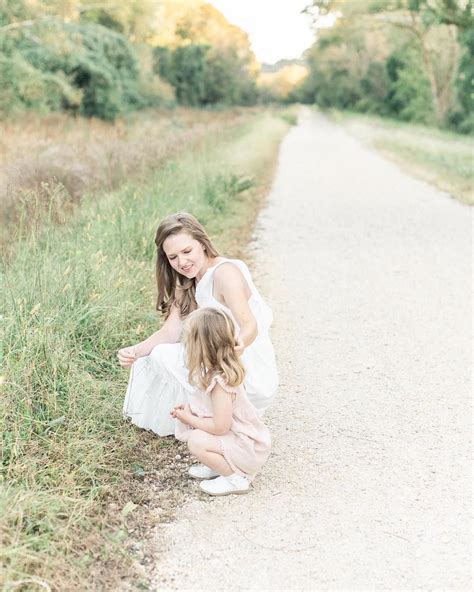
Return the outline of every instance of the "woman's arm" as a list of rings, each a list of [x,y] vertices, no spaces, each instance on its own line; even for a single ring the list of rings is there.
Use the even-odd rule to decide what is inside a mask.
[[[214,285],[213,290],[215,298],[229,308],[240,329],[239,336],[238,336],[244,347],[248,347],[256,338],[258,334],[258,330],[257,323],[248,303],[251,293],[250,289],[241,271],[233,263],[224,263],[218,267],[214,273]]]
[[[232,398],[235,394],[226,392],[217,382],[211,393],[213,409],[213,418],[201,418],[193,414],[190,409],[189,404],[183,405],[179,405],[173,409],[171,415],[186,424],[196,429],[200,429],[214,435],[224,435],[230,430],[232,423]]]
[[[164,343],[175,343],[179,341],[182,327],[182,321],[179,307],[175,304],[173,304],[169,315],[161,328],[143,341],[133,346],[120,349],[117,354],[121,367],[127,367],[132,365],[137,358],[149,355],[149,354],[155,346]]]
[[[174,343],[178,342],[181,334],[182,326],[183,322],[180,315],[180,308],[175,304],[173,304],[169,315],[161,328],[146,339],[135,346],[137,357],[147,356],[155,346],[164,343]]]

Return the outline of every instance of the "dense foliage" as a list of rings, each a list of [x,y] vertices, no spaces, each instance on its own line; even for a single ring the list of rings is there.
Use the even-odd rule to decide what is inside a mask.
[[[183,3],[159,5],[150,0],[131,0],[119,6],[111,0],[102,2],[71,0],[65,3],[58,0],[5,0],[0,7],[0,81],[3,91],[0,100],[0,115],[29,109],[39,111],[69,110],[85,116],[94,116],[109,120],[134,109],[177,101],[185,105],[252,104],[257,100],[255,61],[246,34],[236,27],[229,24],[217,10],[205,3]]]
[[[139,78],[137,60],[132,48],[123,36],[99,25],[54,22],[23,28],[3,39],[2,74],[3,88],[7,91],[4,97],[3,111],[16,106],[35,107],[48,107],[52,109],[71,109],[88,116],[94,115],[106,119],[112,119],[122,112],[141,105],[138,84]]]
[[[470,28],[461,35],[461,43],[464,51],[460,60],[457,74],[456,83],[457,96],[458,100],[457,108],[450,113],[450,123],[462,132],[474,133],[474,28]]]
[[[255,80],[250,73],[244,60],[239,57],[235,49],[231,48],[216,51],[211,45],[197,44],[180,46],[173,50],[166,47],[157,47],[154,52],[155,58],[155,71],[175,88],[177,98],[180,103],[193,106],[200,106],[214,104],[221,104],[225,105],[238,104],[242,105],[255,103],[257,93]]]
[[[317,25],[321,18],[331,13],[339,15],[333,27],[319,30],[316,42],[306,54],[310,73],[291,98],[328,107],[373,113],[403,120],[452,127],[463,132],[473,132],[474,41],[472,7],[472,0],[359,0],[349,3],[339,0],[314,0],[308,9]]]

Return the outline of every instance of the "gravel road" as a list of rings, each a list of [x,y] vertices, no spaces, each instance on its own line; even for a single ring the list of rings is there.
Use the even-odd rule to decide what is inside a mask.
[[[274,439],[273,453],[249,495],[210,499],[199,493],[180,510],[177,521],[159,527],[156,543],[163,557],[154,574],[155,590],[257,591],[298,590],[471,590],[470,551],[471,467],[470,463],[471,263],[471,210],[424,183],[405,175],[393,164],[366,149],[334,123],[304,108],[298,122],[282,142],[278,169],[267,207],[261,214],[252,247],[255,257],[254,278],[274,310],[273,336],[279,362],[281,389],[266,418]]]

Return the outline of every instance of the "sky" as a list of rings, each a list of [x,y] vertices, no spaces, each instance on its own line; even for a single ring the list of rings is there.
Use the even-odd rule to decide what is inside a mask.
[[[292,59],[301,57],[302,52],[313,44],[314,38],[309,17],[300,12],[309,4],[309,0],[207,0],[221,12],[231,24],[235,24],[243,30],[248,33],[252,47],[258,61],[272,64],[281,59]]]

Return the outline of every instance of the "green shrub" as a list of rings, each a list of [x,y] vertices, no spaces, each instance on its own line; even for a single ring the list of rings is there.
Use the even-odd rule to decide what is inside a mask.
[[[469,28],[460,36],[460,40],[463,51],[459,64],[456,81],[457,98],[458,106],[449,113],[447,120],[448,125],[460,132],[470,134],[474,133],[474,30]]]
[[[204,77],[205,95],[203,101],[206,104],[222,104],[227,105],[238,104],[242,104],[246,105],[255,103],[257,94],[255,81],[250,75],[246,67],[245,61],[240,58],[234,48],[229,48],[225,51],[219,48],[213,48],[206,54],[206,60]]]
[[[231,48],[225,50],[202,44],[191,44],[171,50],[165,47],[158,47],[154,49],[155,63],[155,71],[165,80],[175,88],[176,98],[181,104],[194,106],[217,105],[230,105],[237,104],[246,105],[255,104],[257,97],[256,83],[246,68],[246,62],[239,57],[235,49]]]
[[[155,49],[155,55],[156,63],[155,70],[160,76],[174,87],[178,102],[184,105],[196,106],[200,105],[204,102],[205,92],[205,74],[206,64],[205,60],[209,45],[191,44],[190,45],[179,47],[173,51],[165,47],[159,47]]]
[[[135,47],[139,65],[139,93],[146,105],[150,107],[156,107],[163,106],[170,107],[177,103],[173,86],[161,78],[155,71],[155,64],[153,48],[145,44],[142,44]]]
[[[110,120],[123,113],[146,105],[147,101],[140,93],[139,66],[133,48],[123,35],[96,24],[73,24],[53,20],[7,32],[0,38],[0,47],[3,51],[2,80],[7,98],[2,100],[2,112],[7,112],[13,108],[35,109],[39,108],[79,110],[81,114]]]
[[[204,200],[216,213],[223,213],[227,211],[229,206],[238,194],[248,190],[254,185],[254,179],[250,177],[233,174],[218,174],[217,176],[205,179],[203,187],[203,194]]]
[[[51,73],[45,73],[36,68],[23,58],[18,52],[10,56],[6,55],[0,55],[0,83],[2,90],[0,97],[0,113],[7,113],[24,108],[42,111],[57,110],[67,108],[77,108],[81,100],[81,91],[73,86],[63,72]]]
[[[387,102],[387,96],[390,90],[390,80],[385,62],[373,62],[369,65],[365,74],[361,80],[361,89],[363,96],[356,104],[356,110],[359,111],[383,115],[388,114],[389,110]]]
[[[411,121],[428,124],[432,124],[435,122],[434,117],[431,92],[428,79],[422,67],[418,50],[405,48],[403,51],[396,54],[399,58],[399,66],[396,71],[396,75],[392,81],[390,91],[390,95],[392,103],[398,105],[398,115],[400,119],[407,121]]]

